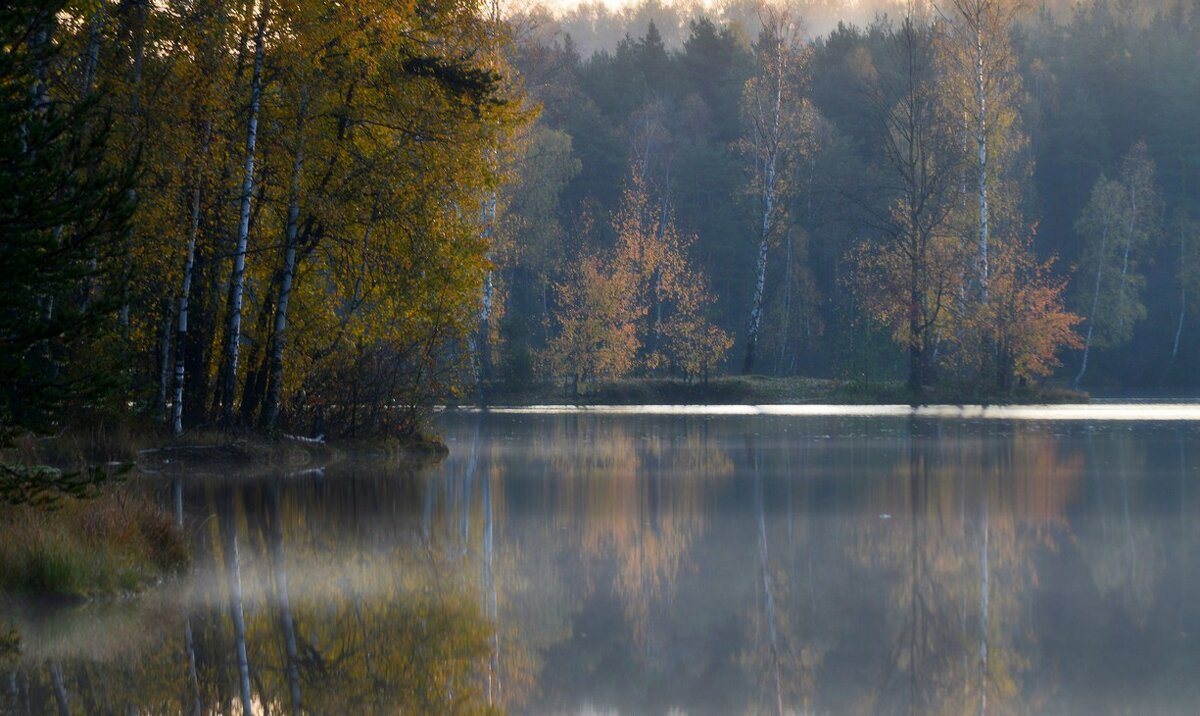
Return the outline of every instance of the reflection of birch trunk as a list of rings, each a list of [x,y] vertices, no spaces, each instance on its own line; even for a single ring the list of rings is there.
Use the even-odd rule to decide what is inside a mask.
[[[775,604],[769,568],[768,546],[765,525],[765,513],[762,480],[759,471],[758,456],[754,455],[755,480],[754,497],[758,529],[758,553],[764,597],[764,605],[767,621],[776,699],[776,710],[780,716],[784,713],[782,694]]]
[[[1121,472],[1123,521],[1126,534],[1128,551],[1130,582],[1130,595],[1134,595],[1136,591],[1137,567],[1136,550],[1130,515],[1129,501],[1128,475],[1123,466]]]
[[[273,570],[282,627],[285,640],[286,662],[286,670],[292,704],[293,712],[298,716],[302,713],[297,641],[295,625],[291,609],[286,569],[280,510],[278,484],[271,484],[267,493],[267,499],[270,521],[270,539]]]
[[[434,492],[436,488],[433,476],[426,476],[423,480],[424,493],[423,497],[421,531],[422,540],[427,546],[430,540]]]
[[[246,629],[243,607],[243,597],[240,568],[240,559],[232,494],[226,496],[226,511],[222,525],[225,541],[225,564],[230,598],[229,609],[234,628],[236,645],[236,654],[243,711],[246,715],[253,714],[246,640]]]
[[[474,478],[477,465],[481,418],[475,424],[472,440],[471,449],[464,477],[464,485],[460,517],[460,536],[461,550],[464,555],[469,546],[470,507]]]
[[[185,658],[187,662],[189,680],[192,691],[192,699],[193,703],[192,712],[195,716],[200,716],[203,710],[198,679],[194,640],[189,611],[185,603],[183,609]],[[173,483],[173,493],[177,524],[182,530],[184,523],[183,500],[183,487],[182,478],[176,477]]]
[[[60,665],[55,662],[50,664],[50,671],[54,696],[58,712],[62,716],[70,716],[71,712],[64,684]]]
[[[193,703],[192,712],[195,716],[200,716],[203,712],[203,706],[200,693],[195,652],[195,646],[189,612],[184,608],[184,644],[188,670],[188,675],[192,691],[192,699]]]
[[[1177,440],[1180,466],[1179,473],[1179,534],[1177,544],[1186,544],[1185,539],[1187,533],[1185,501],[1186,497],[1186,484],[1185,480],[1187,471],[1184,437],[1182,429],[1177,429]],[[1178,614],[1178,630],[1181,635],[1187,632],[1184,626],[1184,614],[1185,606],[1191,602],[1185,597],[1180,599]],[[1181,596],[1185,595],[1181,591]]]
[[[921,506],[923,479],[922,463],[917,454],[910,424],[909,449],[910,490],[910,637],[909,642],[910,712],[915,715],[920,712],[918,708],[919,699],[919,664],[920,658],[918,644],[924,642],[921,628],[919,586],[922,574],[920,556],[924,546],[923,535],[918,534],[921,523]]]
[[[989,609],[989,565],[988,560],[989,554],[989,517],[986,495],[983,513],[983,538],[981,548],[980,577],[980,623],[979,646],[980,703],[979,710],[980,716],[985,716],[987,711],[987,690],[988,650],[987,637]]]
[[[499,666],[499,635],[500,627],[498,615],[498,602],[493,565],[494,545],[494,523],[490,479],[485,475],[481,482],[484,518],[484,558],[483,565],[484,611],[492,626],[491,651],[488,664],[486,686],[486,695],[489,706],[502,702],[502,689]]]

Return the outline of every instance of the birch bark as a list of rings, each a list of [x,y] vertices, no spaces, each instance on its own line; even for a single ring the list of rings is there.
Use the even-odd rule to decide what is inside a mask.
[[[255,166],[259,108],[261,100],[265,34],[270,2],[263,2],[259,14],[254,43],[255,47],[251,85],[251,94],[246,144],[246,151],[240,207],[239,226],[231,283],[223,411],[226,424],[232,424],[234,417],[244,284],[252,196],[255,190]]]

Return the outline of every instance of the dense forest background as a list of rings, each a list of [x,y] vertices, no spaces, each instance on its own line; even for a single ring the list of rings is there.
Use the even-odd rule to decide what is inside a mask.
[[[1057,257],[1052,274],[1071,279],[1064,293],[1067,309],[1084,319],[1074,329],[1083,338],[1091,317],[1097,325],[1082,386],[1097,391],[1194,386],[1197,350],[1194,247],[1200,186],[1200,5],[1188,2],[1139,3],[1099,1],[1023,8],[1007,28],[1017,82],[1011,101],[1022,136],[1012,140],[1020,212],[1036,230],[1033,245],[1039,258]],[[512,233],[519,250],[507,267],[513,289],[504,328],[507,377],[517,379],[553,324],[543,297],[560,274],[556,267],[581,250],[579,216],[606,216],[619,210],[631,161],[651,165],[649,182],[668,200],[678,231],[696,237],[692,252],[715,297],[708,316],[736,342],[725,366],[739,369],[755,278],[756,199],[738,143],[746,135],[745,82],[755,76],[763,13],[752,3],[734,3],[706,11],[648,1],[616,12],[590,4],[558,16],[536,9],[517,15],[513,65],[520,70],[525,88],[543,109],[533,131],[535,149],[521,167],[523,181],[513,186],[512,207],[529,222]],[[884,175],[888,128],[877,96],[896,67],[907,9],[902,5],[843,8],[816,3],[796,9],[806,29],[800,91],[815,117],[788,177],[786,224],[771,237],[761,354],[754,372],[864,379],[904,378],[909,361],[864,307],[852,254],[859,244],[886,242],[881,223],[892,179]],[[1088,222],[1086,209],[1102,177],[1117,181],[1136,154],[1148,165],[1145,229],[1128,252],[1102,257],[1095,243],[1104,230]],[[1068,384],[1080,373],[1081,351],[1066,350],[1056,374]],[[954,3],[917,15],[917,24],[954,21]],[[857,14],[857,23],[837,22],[838,12]],[[1097,284],[1096,269],[1106,261],[1108,270]],[[549,198],[531,195],[557,188]]]
[[[563,12],[454,0],[329,4],[274,0],[108,1],[21,0],[2,12],[0,322],[0,424],[55,431],[70,415],[139,415],[182,431],[195,426],[242,426],[309,434],[411,433],[419,428],[424,407],[453,395],[519,394],[552,384],[576,392],[617,377],[664,377],[699,383],[724,372],[847,380],[998,390],[1050,380],[1100,392],[1195,386],[1200,312],[1200,2],[1063,2],[1034,7],[1009,0],[883,5],[829,3],[665,5],[654,0],[615,11],[593,3]]]

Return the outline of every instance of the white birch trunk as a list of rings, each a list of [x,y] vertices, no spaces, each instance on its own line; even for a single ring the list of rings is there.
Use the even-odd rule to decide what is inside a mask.
[[[479,321],[478,344],[477,348],[480,362],[478,379],[482,382],[491,379],[492,363],[491,347],[492,343],[491,328],[491,319],[494,297],[494,271],[490,268],[484,276],[483,293]],[[483,231],[482,235],[487,245],[487,258],[490,262],[493,256],[492,245],[494,238],[497,201],[497,193],[493,190],[484,202],[482,211]],[[480,390],[482,396],[482,386]]]
[[[1098,260],[1091,311],[1088,317],[1088,328],[1085,338],[1085,346],[1080,369],[1072,384],[1073,389],[1077,389],[1086,371],[1099,299],[1104,260],[1106,250],[1108,234],[1108,227],[1106,222],[1102,234],[1102,242],[1098,256]]]
[[[262,86],[262,69],[264,53],[264,40],[269,4],[267,0],[261,6],[255,37],[255,49],[251,85],[251,96],[246,145],[246,153],[241,197],[238,236],[231,282],[227,355],[224,394],[224,419],[227,425],[233,423],[236,391],[245,267],[251,210],[251,201],[255,186],[254,170],[255,166],[258,117]]]
[[[159,386],[156,407],[156,420],[161,420],[165,422],[168,418],[167,407],[167,401],[172,381],[171,358],[172,329],[174,323],[170,299],[162,299],[162,306],[163,314],[159,350],[160,354],[159,377]]]
[[[301,99],[298,113],[296,143],[294,151],[289,204],[285,234],[285,252],[273,332],[266,401],[262,420],[264,428],[271,429],[275,427],[280,409],[283,374],[283,361],[288,313],[296,266],[298,225],[303,174],[304,158],[303,130],[307,109],[307,99]]]
[[[106,12],[106,2],[100,2],[96,10],[92,15],[89,21],[89,39],[85,50],[84,65],[84,71],[82,81],[82,97],[90,97],[93,91],[98,63],[99,53]]]
[[[1160,384],[1165,380],[1177,356],[1186,314],[1186,281],[1181,274],[1180,279],[1180,305],[1179,316],[1173,342],[1170,358],[1160,380]],[[1181,231],[1180,242],[1180,266],[1182,270],[1186,258],[1185,243],[1185,235]]]
[[[186,375],[185,353],[188,324],[191,286],[193,277],[196,245],[199,229],[201,190],[201,184],[197,173],[192,199],[191,216],[188,240],[185,256],[182,284],[179,297],[175,365],[174,398],[172,409],[172,429],[175,436],[181,435],[183,431],[184,386]],[[206,135],[202,156],[207,154],[208,142],[211,135],[211,120],[206,125]]]
[[[975,19],[976,43],[976,84],[978,116],[977,120],[978,180],[979,208],[978,267],[978,275],[981,302],[985,304],[989,301],[989,260],[988,256],[989,240],[988,173],[987,103],[985,77],[983,27],[983,19],[978,12]]]
[[[782,47],[776,49],[774,74],[773,105],[769,119],[769,131],[758,131],[767,135],[759,138],[760,145],[758,161],[762,162],[761,180],[762,184],[762,211],[754,289],[752,296],[750,318],[747,333],[747,343],[742,373],[747,374],[752,372],[756,358],[757,346],[761,326],[765,293],[765,283],[769,243],[774,224],[777,182],[777,164],[781,141],[781,120],[783,97],[783,86]]]

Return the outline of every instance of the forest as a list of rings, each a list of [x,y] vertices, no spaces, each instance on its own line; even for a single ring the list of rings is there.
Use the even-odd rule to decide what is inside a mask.
[[[967,0],[845,8],[831,2],[670,6],[651,0],[619,11],[592,4],[565,11],[463,0],[325,3],[296,0],[18,0],[0,10],[0,426],[49,432],[82,417],[157,422],[176,435],[205,426],[331,437],[414,433],[431,404],[553,385],[574,396],[621,378],[666,378],[691,383],[734,374],[904,383],[915,400],[930,388],[976,394],[1050,382],[1100,393],[1193,387],[1200,311],[1200,3],[1107,1],[1035,6],[1014,0]]]

